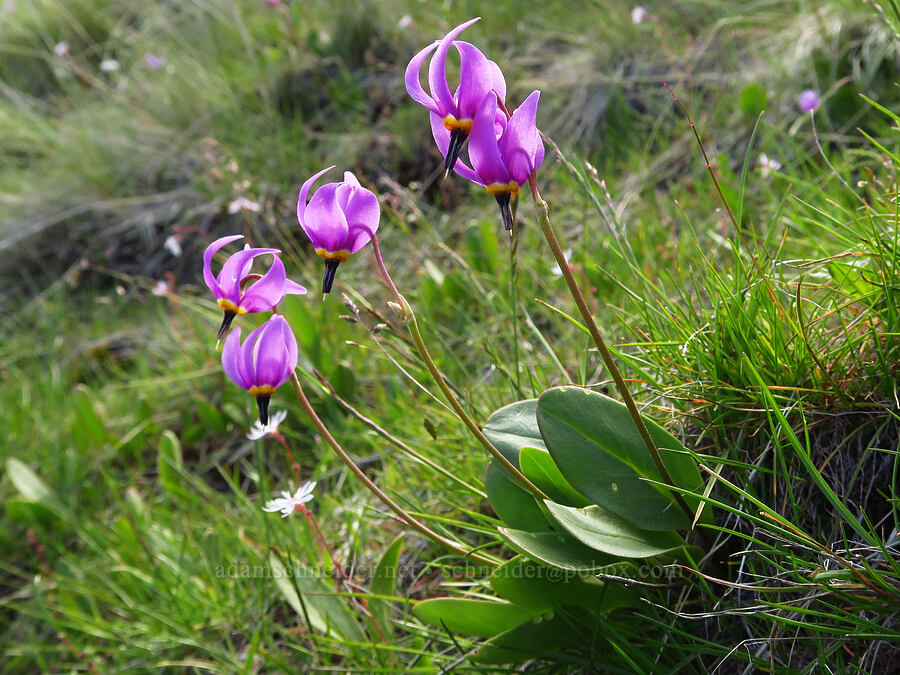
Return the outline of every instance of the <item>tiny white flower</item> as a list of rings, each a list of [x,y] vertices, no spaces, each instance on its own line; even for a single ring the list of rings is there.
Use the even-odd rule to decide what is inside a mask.
[[[235,214],[241,211],[254,212],[258,212],[261,210],[261,206],[257,203],[245,197],[240,197],[229,203],[228,208],[228,214]]]
[[[269,435],[275,435],[278,431],[278,427],[282,421],[287,417],[287,410],[282,410],[271,414],[267,425],[263,426],[259,420],[256,420],[246,436],[250,440],[258,440]]]
[[[766,154],[763,153],[758,156],[758,162],[760,166],[760,171],[763,178],[768,177],[771,171],[779,171],[783,166],[776,160],[772,158],[768,158]]]
[[[177,237],[172,235],[165,240],[164,244],[164,248],[171,253],[174,257],[180,257],[182,254],[182,249],[179,241]]]
[[[554,264],[551,270],[551,274],[556,277],[562,277],[563,273],[558,264]],[[564,250],[564,256],[567,263],[568,263],[572,256],[573,250],[571,248]]]
[[[120,65],[118,61],[114,59],[105,59],[101,61],[99,68],[103,72],[112,72],[120,70]]]
[[[406,14],[399,20],[397,24],[397,28],[403,30],[410,27],[414,24],[414,20],[410,15]]]
[[[54,45],[53,52],[59,57],[66,57],[69,53],[69,45],[67,41],[62,41]]]
[[[282,497],[267,501],[263,509],[265,512],[281,512],[282,517],[286,517],[295,511],[298,507],[312,500],[314,496],[312,493],[316,485],[315,481],[305,483],[292,495],[286,491],[281,492]]]
[[[631,13],[631,17],[632,21],[635,25],[642,23],[647,17],[648,13],[646,9],[640,6],[637,6],[632,9]]]
[[[164,280],[159,280],[150,292],[156,296],[164,296],[168,294],[170,289],[169,284]]]

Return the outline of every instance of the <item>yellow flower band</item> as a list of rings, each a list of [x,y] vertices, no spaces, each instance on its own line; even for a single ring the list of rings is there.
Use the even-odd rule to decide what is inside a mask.
[[[318,256],[328,260],[336,260],[339,262],[343,262],[347,261],[350,255],[350,251],[346,250],[341,250],[330,252],[323,248],[318,248],[314,250]]]
[[[472,119],[457,120],[453,115],[448,115],[443,120],[443,124],[448,131],[460,130],[464,132],[468,135],[471,130],[473,123]]]
[[[495,183],[485,186],[487,192],[494,195],[507,193],[513,196],[518,194],[520,191],[520,186],[515,182],[509,182],[511,183],[503,184]]]
[[[228,299],[223,298],[218,300],[218,304],[221,308],[227,312],[232,312],[236,314],[243,315],[247,313],[247,310],[243,308],[236,305]]]
[[[265,396],[271,396],[276,391],[275,387],[267,385],[260,386],[254,386],[249,389],[249,393],[254,397]]]

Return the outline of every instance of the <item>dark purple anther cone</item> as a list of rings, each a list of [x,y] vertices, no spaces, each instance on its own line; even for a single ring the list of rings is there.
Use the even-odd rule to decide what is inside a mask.
[[[325,259],[325,272],[323,278],[323,286],[322,284],[323,294],[327,294],[331,291],[337,268],[339,267],[340,261],[336,259]]]
[[[506,231],[511,232],[513,228],[514,221],[510,206],[511,198],[511,193],[507,192],[499,192],[494,195],[500,209],[502,221]]]
[[[233,321],[236,316],[236,312],[227,309],[224,313],[224,317],[217,334],[217,340],[221,340],[225,336],[229,329]]]
[[[450,132],[450,139],[444,165],[445,172],[449,173],[455,167],[463,146],[468,137],[468,131],[456,128]]]
[[[271,395],[261,395],[256,397],[258,407],[260,423],[265,427],[268,423],[268,411]]]

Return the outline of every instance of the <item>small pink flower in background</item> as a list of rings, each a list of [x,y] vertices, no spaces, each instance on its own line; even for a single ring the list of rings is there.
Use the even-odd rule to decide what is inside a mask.
[[[144,56],[145,65],[152,70],[156,70],[161,68],[165,65],[165,61],[161,58],[147,51]]]
[[[317,179],[335,167],[331,166],[315,174],[304,183],[299,194],[297,209],[298,221],[315,248],[316,254],[324,259],[326,269],[323,279],[323,293],[328,293],[331,289],[338,265],[369,243],[377,230],[380,220],[380,208],[378,200],[374,193],[363,187],[351,172],[344,172],[344,182],[326,184],[317,189],[307,204],[307,197],[312,186]]]
[[[631,18],[632,22],[636,25],[641,23],[648,17],[648,13],[646,9],[640,6],[637,6],[632,9],[631,14]]]
[[[265,0],[265,2],[271,6],[276,6],[280,4],[280,0]]]
[[[238,234],[217,239],[209,245],[203,254],[203,278],[225,314],[217,336],[218,340],[224,336],[236,315],[270,311],[282,302],[286,294],[302,295],[306,293],[306,288],[286,278],[285,269],[276,249],[258,248],[247,248],[232,255],[226,260],[217,276],[213,275],[211,267],[214,256],[221,248],[243,237]],[[262,275],[250,273],[255,257],[269,254],[274,258],[268,271]]]
[[[222,363],[225,373],[235,384],[249,392],[257,401],[260,421],[263,426],[268,425],[268,406],[272,394],[289,379],[297,366],[298,358],[297,343],[288,323],[283,316],[276,314],[249,335],[242,344],[240,338],[241,331],[238,326],[230,334],[225,342],[222,353]]]
[[[415,23],[413,19],[408,13],[399,20],[397,24],[397,29],[404,30],[410,27]]]
[[[228,208],[228,214],[235,214],[239,212],[251,212],[255,213],[261,211],[261,205],[245,197],[241,196],[229,203]]]
[[[56,44],[55,43],[53,50],[56,55],[61,58],[69,55],[70,51],[68,42],[62,41]]]
[[[297,511],[302,512],[306,510],[304,504],[314,499],[313,491],[316,485],[315,481],[305,483],[292,495],[286,491],[281,492],[282,497],[267,501],[262,510],[270,513],[281,512],[283,518],[288,516]]]
[[[820,97],[816,91],[810,89],[802,92],[799,96],[799,103],[802,113],[808,113],[818,108],[820,104]]]
[[[100,64],[99,67],[102,72],[114,72],[119,70],[120,66],[119,62],[114,59],[103,59]]]
[[[155,285],[151,290],[151,293],[155,296],[161,297],[169,294],[170,290],[169,284],[164,280],[158,280]]]
[[[768,177],[771,171],[778,171],[783,167],[778,161],[773,158],[769,158],[765,153],[761,153],[758,158],[758,162],[760,166],[760,172],[763,177]]]
[[[480,19],[475,18],[456,27],[441,39],[424,48],[409,62],[405,74],[405,86],[410,97],[429,111],[433,134],[438,142],[437,134],[446,131],[449,136],[449,147],[444,153],[446,172],[454,168],[461,149],[471,132],[475,116],[487,93],[491,92],[503,104],[506,94],[506,83],[499,66],[486,58],[482,52],[469,43],[456,40],[459,34]],[[446,79],[446,62],[451,45],[455,47],[460,56],[460,83],[452,89]],[[419,81],[420,71],[431,51],[435,51],[428,68],[428,81],[430,93],[426,93]]]
[[[164,241],[164,248],[171,253],[174,257],[180,257],[182,254],[182,250],[179,239],[176,235],[171,235]]]

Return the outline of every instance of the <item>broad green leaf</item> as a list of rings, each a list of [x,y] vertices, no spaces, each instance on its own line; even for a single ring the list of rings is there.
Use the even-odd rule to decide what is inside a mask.
[[[38,524],[44,526],[49,526],[56,522],[59,518],[58,513],[42,502],[29,500],[19,497],[12,497],[7,500],[5,506],[6,515],[12,520],[25,525],[32,526]]]
[[[465,598],[434,598],[418,603],[413,609],[414,615],[425,622],[453,633],[476,637],[490,637],[507,630],[531,618],[531,613],[508,602]]]
[[[628,558],[644,558],[654,556],[678,548],[684,544],[683,540],[675,531],[644,531],[636,528],[625,520],[597,505],[581,509],[561,505],[548,501],[544,502],[553,517],[571,534],[582,543],[596,550],[614,556]]]
[[[567,611],[565,614],[555,615],[542,620],[528,621],[512,628],[490,639],[481,646],[473,659],[477,663],[497,665],[511,663],[518,663],[532,658],[547,657],[552,660],[557,658],[561,649],[569,647],[579,647],[590,642],[595,618],[584,613],[574,614]]]
[[[745,115],[749,117],[757,117],[767,106],[767,96],[764,90],[758,85],[754,83],[746,86],[743,90],[740,97],[740,106]]]
[[[53,497],[50,490],[36,474],[25,464],[16,458],[12,457],[7,459],[6,466],[8,476],[13,485],[26,500],[37,502],[45,502]]]
[[[547,518],[538,503],[532,495],[519,486],[515,479],[495,460],[491,460],[486,468],[484,483],[489,502],[497,515],[505,524],[511,527],[528,531],[549,531],[550,527]]]
[[[491,587],[504,599],[535,614],[541,614],[567,606],[578,606],[592,610],[605,612],[637,601],[637,594],[623,586],[602,583],[589,573],[579,573],[545,565],[517,556],[495,569],[491,576]]]
[[[159,445],[157,462],[160,485],[169,492],[175,494],[180,494],[184,492],[179,473],[183,466],[183,461],[181,444],[177,436],[171,430],[167,430],[162,433]]]
[[[310,623],[312,628],[326,634],[333,632],[350,641],[363,642],[367,639],[364,632],[344,603],[340,596],[330,589],[315,571],[295,563],[291,569],[286,568],[275,553],[270,553],[269,562],[274,582],[289,604],[299,616]]]
[[[484,427],[484,432],[487,437],[509,461],[519,468],[519,454],[521,449],[526,446],[546,449],[538,425],[536,416],[537,406],[537,399],[530,399],[513,403],[496,410],[487,420]]]
[[[571,506],[581,507],[591,505],[591,502],[575,490],[564,478],[547,450],[533,447],[526,446],[521,449],[519,456],[519,461],[522,473],[555,502]]]
[[[383,555],[376,568],[370,587],[370,593],[374,595],[391,596],[395,594],[395,586],[398,575],[398,569],[399,557],[403,542],[404,535],[400,534],[391,544]],[[391,619],[391,605],[389,601],[377,598],[370,598],[367,603],[373,619],[378,626],[385,641],[389,642],[394,630],[394,625]]]
[[[662,481],[625,405],[607,396],[579,387],[567,386],[548,390],[540,397],[537,408],[537,420],[547,448],[556,464],[569,484],[591,501],[618,515],[644,530],[688,529],[692,522],[675,502],[670,491],[645,480]],[[652,420],[644,418],[649,431],[675,484],[684,489],[700,491],[703,487],[701,477],[694,461],[684,450],[681,443]],[[698,500],[689,495],[684,497],[691,509],[696,508]]]
[[[510,545],[515,550],[536,561],[565,570],[580,572],[594,572],[621,562],[618,558],[602,553],[587,546],[565,532],[530,532],[506,528],[498,528],[498,532]]]

